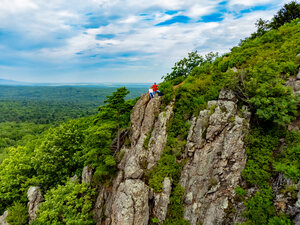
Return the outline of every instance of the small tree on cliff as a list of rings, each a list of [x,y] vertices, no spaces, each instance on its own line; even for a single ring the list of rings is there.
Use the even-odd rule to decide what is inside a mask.
[[[108,98],[104,102],[109,104],[107,106],[112,109],[116,111],[117,119],[117,150],[119,150],[120,146],[120,118],[121,114],[127,110],[129,106],[128,105],[124,99],[126,95],[130,93],[129,90],[126,89],[126,87],[120,87],[122,88],[118,88],[116,92],[112,92],[114,93],[110,96],[105,96]]]

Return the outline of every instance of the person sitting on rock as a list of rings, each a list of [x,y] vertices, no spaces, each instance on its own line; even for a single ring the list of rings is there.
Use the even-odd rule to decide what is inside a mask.
[[[153,91],[153,95],[154,97],[156,93],[160,94],[158,95],[161,96],[161,92],[158,90],[158,86],[155,82],[153,86],[152,85]]]
[[[149,93],[150,99],[152,99],[154,97],[153,92],[152,86],[151,88],[150,86]]]

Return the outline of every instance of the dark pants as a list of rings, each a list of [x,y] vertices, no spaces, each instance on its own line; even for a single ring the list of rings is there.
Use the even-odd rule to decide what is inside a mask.
[[[154,97],[152,93],[149,93],[150,99],[152,99]]]

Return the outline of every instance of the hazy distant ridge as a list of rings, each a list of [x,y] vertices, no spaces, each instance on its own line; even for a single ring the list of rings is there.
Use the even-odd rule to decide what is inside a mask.
[[[151,85],[151,83],[117,83],[119,82],[114,83],[110,82],[112,83],[33,83],[16,81],[12,80],[0,79],[0,85],[15,86],[91,86],[110,87],[119,87],[123,86],[130,87],[147,87]]]

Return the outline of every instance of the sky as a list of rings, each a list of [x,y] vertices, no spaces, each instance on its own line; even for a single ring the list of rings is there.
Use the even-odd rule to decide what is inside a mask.
[[[197,50],[201,56],[211,52],[227,53],[243,39],[255,31],[255,23],[259,18],[270,19],[286,3],[291,0],[155,0],[148,1],[136,0],[4,0],[0,0],[0,78],[5,79],[29,82],[54,83],[82,82],[86,83],[103,82],[130,82],[139,83],[160,81],[162,76],[170,72],[174,63],[187,56],[188,52]]]

